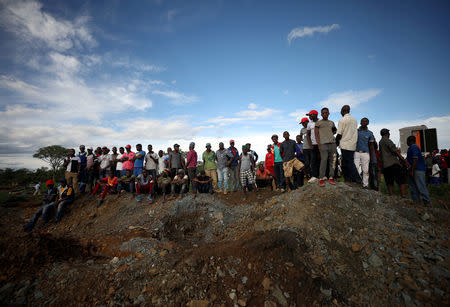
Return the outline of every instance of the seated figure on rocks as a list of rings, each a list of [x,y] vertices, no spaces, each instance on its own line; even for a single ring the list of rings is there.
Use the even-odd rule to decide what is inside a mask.
[[[175,198],[176,194],[179,194],[178,198],[181,199],[187,191],[186,190],[188,181],[188,177],[185,173],[183,169],[178,169],[177,174],[173,179],[171,183],[171,199]]]
[[[192,198],[195,198],[197,193],[208,193],[212,195],[214,193],[212,185],[213,180],[211,177],[207,176],[206,177],[206,173],[203,169],[198,176],[193,179],[194,184],[193,189],[193,194]]]
[[[163,197],[163,202],[165,202],[167,193],[170,193],[171,185],[170,171],[166,169],[164,169],[159,177],[157,182],[158,186],[159,193],[161,193]]]
[[[118,185],[117,189],[119,193],[119,195],[124,191],[135,194],[135,177],[130,169],[129,169],[125,171],[125,175],[118,179]]]
[[[260,164],[256,173],[256,182],[258,187],[264,187],[269,186],[273,191],[272,181],[273,183],[274,178],[272,174],[269,170],[264,167],[264,164]]]
[[[99,180],[96,185],[92,193],[93,196],[97,193],[100,187],[103,187],[103,191],[98,201],[97,206],[98,207],[102,204],[107,193],[116,193],[117,191],[118,178],[116,177],[114,172],[110,171],[109,173],[108,171],[108,176]]]
[[[148,194],[147,198],[151,202],[149,203],[153,203],[153,199],[152,195],[154,180],[151,175],[149,175],[147,170],[142,168],[142,172],[136,177],[136,181],[135,185],[136,187],[137,201],[141,201],[142,199],[141,194]]]
[[[46,187],[47,185],[47,190],[44,196],[43,202],[41,206],[30,220],[24,227],[23,231],[31,231],[34,227],[37,221],[42,214],[43,216],[43,220],[45,224],[48,220],[49,218],[48,212],[50,207],[51,206],[49,205],[54,203],[56,199],[58,191],[54,184],[53,180],[47,180]]]

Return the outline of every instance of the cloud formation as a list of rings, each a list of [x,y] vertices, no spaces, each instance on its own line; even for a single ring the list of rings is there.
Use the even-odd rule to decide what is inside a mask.
[[[380,89],[366,89],[368,90],[356,91],[351,90],[347,91],[338,93],[334,93],[328,96],[328,98],[317,103],[321,106],[330,108],[330,111],[340,110],[343,105],[349,105],[353,108],[356,107],[362,103],[366,102],[378,95],[383,91]]]
[[[333,30],[336,30],[340,28],[340,24],[334,24],[327,26],[305,27],[298,27],[291,30],[287,37],[289,44],[295,39],[300,38],[307,36],[312,36],[316,33],[328,33]]]

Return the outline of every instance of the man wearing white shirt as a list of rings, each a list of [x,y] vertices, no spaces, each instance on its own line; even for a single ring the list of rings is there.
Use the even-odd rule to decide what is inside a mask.
[[[158,155],[152,150],[152,145],[148,145],[148,152],[146,155],[144,160],[145,164],[145,168],[155,181],[156,178],[157,172],[158,159]]]
[[[357,127],[358,125],[356,119],[350,115],[350,105],[344,105],[341,110],[342,117],[338,123],[338,127],[336,139],[339,143],[342,155],[342,170],[345,182],[345,183],[349,185],[353,183],[361,184],[361,178],[359,175],[354,162],[354,156],[356,148],[358,137]]]
[[[320,162],[318,158],[319,150],[315,135],[315,124],[318,120],[318,112],[315,110],[311,110],[307,115],[310,119],[307,125],[307,143],[311,144],[311,148],[305,151],[305,159],[309,160],[311,172],[311,177],[308,182],[311,183],[316,182],[319,175],[319,170]]]

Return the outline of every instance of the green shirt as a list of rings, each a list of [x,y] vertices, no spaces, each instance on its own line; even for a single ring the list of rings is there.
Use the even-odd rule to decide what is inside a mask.
[[[274,149],[274,162],[281,162],[283,161],[281,156],[280,153],[279,147],[277,145],[273,145]]]
[[[204,169],[206,170],[210,170],[217,169],[216,163],[215,160],[215,152],[211,150],[209,153],[206,150],[203,154],[202,157],[204,161]]]

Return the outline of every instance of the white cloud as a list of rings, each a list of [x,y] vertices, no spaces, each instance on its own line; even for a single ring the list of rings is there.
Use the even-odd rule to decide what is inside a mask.
[[[174,91],[167,91],[155,90],[151,92],[153,93],[151,94],[160,95],[167,98],[168,98],[171,103],[175,105],[182,105],[190,103],[197,102],[199,98],[194,95],[185,95],[185,94]]]
[[[257,109],[258,107],[255,103],[251,103],[248,105],[248,109],[253,110]]]
[[[179,12],[179,11],[175,9],[172,9],[168,11],[167,14],[167,19],[169,22],[173,20],[173,19]]]
[[[287,39],[289,43],[290,44],[294,39],[299,38],[306,36],[312,36],[316,33],[327,33],[333,30],[336,30],[340,28],[340,24],[334,24],[327,26],[305,27],[299,27],[292,29],[288,35]]]
[[[347,91],[338,93],[334,93],[328,96],[328,98],[324,100],[319,102],[318,104],[324,107],[328,107],[332,113],[333,112],[340,111],[343,105],[349,105],[353,108],[358,106],[360,104],[368,101],[381,93],[383,91],[380,89],[366,89],[368,90],[356,91],[351,90]]]
[[[283,93],[284,95],[288,95],[289,93],[289,89],[288,91],[287,89],[283,91]]]
[[[288,114],[291,117],[295,117],[296,121],[299,122],[303,117],[307,117],[306,114],[309,113],[310,110],[302,109],[296,109],[295,111]]]
[[[87,25],[89,20],[88,16],[81,16],[72,21],[67,20],[57,19],[51,15],[43,11],[43,5],[36,1],[21,1],[7,0],[3,2],[3,8],[0,12],[0,25],[10,32],[14,33],[19,37],[27,41],[34,41],[39,42],[52,49],[60,51],[64,51],[75,47],[79,48],[95,46],[97,43],[93,37],[89,28]]]

